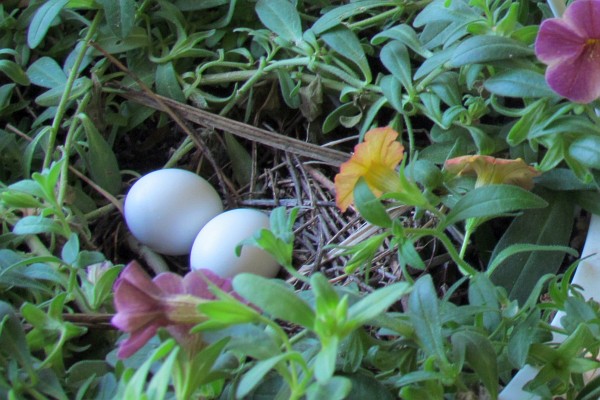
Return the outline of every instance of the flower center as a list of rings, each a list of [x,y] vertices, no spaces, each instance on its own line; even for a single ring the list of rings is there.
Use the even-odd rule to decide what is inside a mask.
[[[208,300],[187,294],[169,295],[165,300],[166,309],[165,313],[169,321],[175,324],[197,324],[206,320],[206,316],[199,312],[197,308],[199,304],[209,301]]]
[[[389,167],[381,163],[372,163],[364,177],[369,187],[373,190],[375,195],[379,196],[382,193],[396,193],[402,191],[402,185],[397,172]]]

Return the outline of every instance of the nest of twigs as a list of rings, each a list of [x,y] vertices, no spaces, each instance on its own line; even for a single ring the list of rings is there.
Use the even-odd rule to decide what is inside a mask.
[[[252,126],[158,96],[150,91],[132,91],[119,88],[121,95],[130,100],[162,111],[171,117],[166,129],[138,130],[125,137],[126,143],[118,144],[125,170],[133,170],[143,174],[163,167],[174,151],[185,141],[192,142],[195,147],[175,166],[199,173],[213,183],[225,201],[225,208],[250,207],[268,211],[280,206],[300,208],[295,226],[294,267],[306,277],[317,270],[339,285],[355,284],[367,292],[397,281],[416,278],[425,271],[401,268],[395,248],[386,240],[370,263],[350,272],[345,269],[349,259],[344,250],[379,232],[379,228],[364,221],[352,206],[343,214],[336,206],[333,180],[341,163],[349,157],[358,137],[348,137],[319,146],[305,140],[307,128],[300,117],[293,121],[263,121],[261,127]],[[167,268],[184,274],[189,268],[187,257],[168,257],[163,261],[136,242],[128,233],[122,218],[116,212],[97,224],[96,234],[102,236],[98,243],[104,243],[103,251],[117,261],[125,263],[134,258],[141,258],[150,264],[162,264],[154,270]],[[424,239],[415,246],[427,265],[426,271],[436,277],[441,294],[461,276],[444,250],[432,239]],[[233,135],[245,148],[251,156],[251,172],[247,182],[242,184],[236,179],[230,156],[226,152],[225,135]],[[412,207],[400,207],[389,211],[403,219],[406,226],[417,227],[436,223],[426,214],[416,218]],[[280,276],[302,289],[302,284],[282,270]],[[285,134],[278,133],[271,127],[287,125]],[[132,184],[135,179],[133,175],[127,183]]]

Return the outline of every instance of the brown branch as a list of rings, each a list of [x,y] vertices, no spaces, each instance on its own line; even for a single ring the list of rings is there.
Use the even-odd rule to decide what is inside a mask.
[[[340,151],[310,143],[269,131],[247,124],[224,117],[154,94],[150,97],[147,93],[118,87],[121,96],[138,103],[164,112],[168,110],[175,111],[177,115],[186,120],[205,127],[220,130],[274,148],[314,160],[317,160],[336,167],[349,158],[349,154]],[[198,132],[192,131],[192,135],[199,136]]]

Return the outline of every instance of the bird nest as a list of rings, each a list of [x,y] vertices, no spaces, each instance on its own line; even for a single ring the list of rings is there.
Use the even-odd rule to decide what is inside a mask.
[[[127,184],[132,184],[139,175],[167,166],[183,168],[197,172],[216,186],[224,200],[226,208],[250,207],[269,211],[277,207],[299,208],[294,230],[295,236],[293,260],[294,266],[300,274],[307,276],[317,271],[323,273],[334,283],[341,285],[353,284],[367,292],[397,281],[414,279],[425,271],[401,267],[396,248],[390,240],[385,240],[373,257],[368,258],[351,271],[346,268],[352,256],[347,250],[380,232],[380,228],[369,224],[351,207],[343,214],[336,206],[333,180],[341,163],[347,159],[358,137],[348,137],[319,146],[302,139],[306,135],[303,124],[287,122],[288,128],[279,123],[286,134],[277,133],[266,121],[258,127],[216,115],[189,105],[162,98],[153,93],[116,88],[122,96],[133,102],[163,111],[162,118],[166,115],[170,118],[163,128],[131,132],[117,148],[123,149],[120,162],[133,173]],[[96,223],[96,243],[103,243],[102,251],[118,262],[126,263],[132,259],[143,259],[148,266],[156,272],[170,270],[184,273],[190,268],[187,257],[160,256],[137,242],[128,232],[122,218],[115,212]],[[449,256],[433,239],[422,239],[414,245],[427,266],[426,271],[437,278],[442,293],[460,277]],[[425,213],[416,218],[413,207],[396,207],[388,211],[396,218],[400,218],[405,226],[420,227],[434,224],[435,220]],[[239,168],[225,149],[233,136],[249,155],[246,176],[235,179]],[[304,284],[282,270],[279,276],[302,289]],[[183,156],[175,154],[188,147]],[[457,242],[463,239],[457,234]]]

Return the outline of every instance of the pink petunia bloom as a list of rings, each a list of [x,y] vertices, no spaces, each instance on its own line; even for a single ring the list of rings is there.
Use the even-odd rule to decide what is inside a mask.
[[[572,101],[580,103],[588,103],[600,97],[600,0],[575,0],[566,10],[562,18],[552,18],[546,20],[541,24],[535,45],[535,49],[538,59],[548,65],[546,73],[546,80],[549,86],[560,95]]]
[[[127,358],[143,347],[146,342],[152,338],[160,327],[165,327],[174,338],[181,344],[189,348],[202,345],[200,336],[190,334],[189,330],[195,325],[205,320],[205,316],[196,309],[200,303],[217,298],[210,290],[207,280],[223,291],[234,295],[230,279],[223,279],[208,270],[198,270],[190,272],[183,277],[169,272],[159,274],[153,279],[145,272],[137,262],[133,261],[127,265],[116,282],[114,288],[114,301],[117,312],[111,320],[112,324],[119,329],[130,334],[128,338],[121,343],[118,352],[118,358]]]

